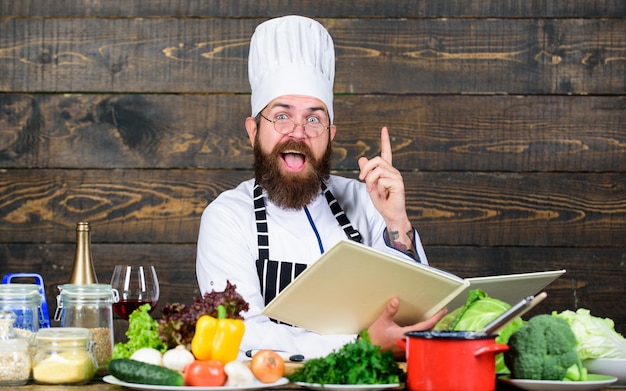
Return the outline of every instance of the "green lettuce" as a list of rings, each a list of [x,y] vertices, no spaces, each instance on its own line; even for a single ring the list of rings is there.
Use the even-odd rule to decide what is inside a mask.
[[[589,309],[580,308],[575,312],[568,310],[559,313],[555,311],[551,315],[564,319],[568,322],[577,340],[577,348],[578,354],[581,360],[601,358],[626,358],[626,339],[614,329],[614,322],[609,318],[604,318],[592,316]]]
[[[469,292],[465,305],[454,310],[441,319],[433,329],[437,330],[460,331],[479,331],[511,307],[508,303],[488,296],[488,294],[482,290],[474,289]],[[522,326],[524,322],[519,316],[499,330],[495,341],[499,344],[506,344],[510,336]],[[503,353],[496,354],[496,373],[510,373],[504,362]]]
[[[155,348],[163,353],[167,350],[167,346],[160,340],[158,332],[158,322],[151,317],[150,313],[151,305],[146,303],[134,310],[129,317],[129,323],[126,335],[128,340],[126,343],[120,342],[114,345],[112,355],[112,359],[123,358],[129,358],[137,350],[144,348]]]

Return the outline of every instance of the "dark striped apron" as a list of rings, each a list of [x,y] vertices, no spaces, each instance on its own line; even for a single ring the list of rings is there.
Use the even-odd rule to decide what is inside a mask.
[[[256,261],[257,273],[259,278],[261,290],[266,305],[279,293],[301,273],[306,269],[307,265],[295,262],[270,260],[268,227],[267,222],[266,209],[261,187],[255,183],[254,190],[254,208],[257,232],[258,248],[258,258]],[[338,223],[344,231],[348,238],[357,242],[362,242],[362,238],[359,232],[353,227],[345,213],[333,195],[323,182],[321,187],[330,208]]]

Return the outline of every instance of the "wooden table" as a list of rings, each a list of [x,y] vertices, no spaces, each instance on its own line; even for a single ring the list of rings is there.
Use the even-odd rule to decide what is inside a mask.
[[[81,391],[85,390],[90,391],[127,391],[131,389],[125,387],[109,384],[104,382],[97,376],[93,381],[88,384],[79,386],[62,386],[40,385],[30,382],[26,385],[13,388],[17,391]],[[294,384],[288,384],[283,386],[271,388],[274,391],[307,391],[306,389]],[[285,375],[291,374],[303,364],[299,363],[285,362]],[[520,391],[519,389],[508,385],[501,382],[497,382],[497,391]],[[606,388],[601,391],[626,391],[626,386],[618,388]],[[407,364],[402,362],[398,364],[405,370]],[[405,391],[401,388],[394,388],[389,391]],[[3,391],[1,386],[0,391]]]

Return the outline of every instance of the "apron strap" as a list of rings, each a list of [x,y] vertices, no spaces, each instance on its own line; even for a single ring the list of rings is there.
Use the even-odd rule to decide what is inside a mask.
[[[347,216],[328,187],[322,181],[321,187],[323,191],[330,208],[336,219],[339,224],[342,228],[349,239],[359,243],[363,242],[362,241],[362,237],[358,230],[353,227]]]
[[[263,198],[262,189],[255,181],[253,193],[254,211],[257,231],[258,259],[262,261],[265,260],[269,260],[269,240],[267,220],[265,203]]]

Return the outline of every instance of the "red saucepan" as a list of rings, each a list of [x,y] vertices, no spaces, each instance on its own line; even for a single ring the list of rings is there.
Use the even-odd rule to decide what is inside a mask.
[[[495,344],[496,332],[515,318],[527,312],[546,297],[547,293],[543,292],[535,296],[529,296],[514,305],[479,331],[419,331],[406,333],[406,339],[397,340],[397,344],[405,350],[407,363],[407,388],[412,391],[494,391],[496,386],[495,361],[495,355],[508,349],[507,344]]]
[[[495,354],[508,350],[508,345],[495,343],[496,335],[489,335],[460,331],[418,331],[406,333],[406,339],[397,340],[398,345],[404,348],[406,352],[407,368],[407,388],[412,391],[494,391],[496,386],[495,359]]]

